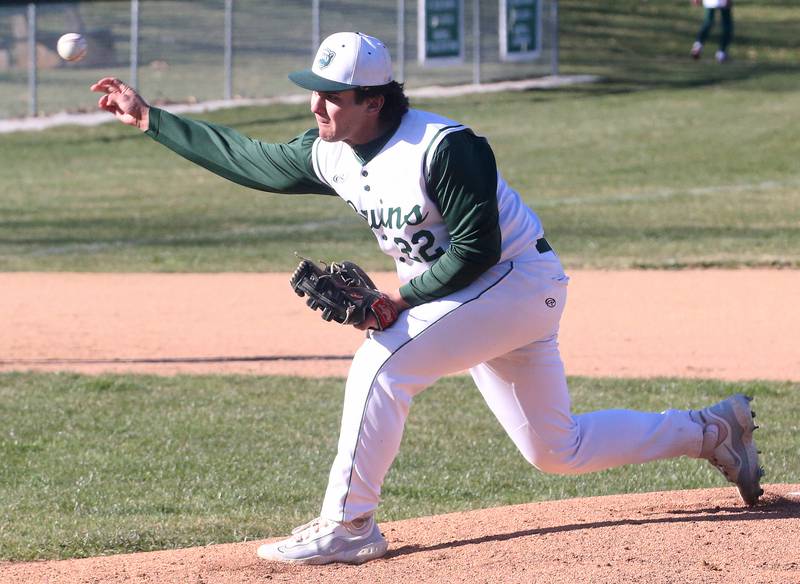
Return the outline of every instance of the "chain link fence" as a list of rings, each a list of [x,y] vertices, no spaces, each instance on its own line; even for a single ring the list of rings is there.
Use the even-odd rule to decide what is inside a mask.
[[[299,0],[290,2],[275,0],[88,0],[76,1],[1,2],[0,7],[0,119],[95,110],[96,97],[87,88],[103,76],[117,76],[134,84],[153,103],[195,102],[226,99],[272,97],[299,93],[286,76],[289,71],[308,67],[322,37],[343,30],[359,30],[383,39],[393,56],[396,77],[410,88],[533,78],[557,73],[557,0]],[[55,50],[58,37],[67,32],[81,32],[89,43],[88,57],[77,63],[62,62]],[[443,48],[460,53],[441,60],[434,52]],[[531,15],[534,9],[537,24],[525,28],[524,17]]]

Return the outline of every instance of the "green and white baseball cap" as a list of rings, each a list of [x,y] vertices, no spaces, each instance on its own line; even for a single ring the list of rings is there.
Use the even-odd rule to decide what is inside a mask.
[[[391,59],[387,48],[379,39],[359,32],[340,32],[327,37],[321,44],[317,52],[311,69],[289,73],[289,79],[301,87],[309,90],[333,92],[365,87],[384,86],[392,81],[392,70]]]

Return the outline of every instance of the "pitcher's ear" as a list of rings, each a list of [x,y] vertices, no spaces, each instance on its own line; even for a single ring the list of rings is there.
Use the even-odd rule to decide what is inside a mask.
[[[385,102],[385,97],[382,95],[377,95],[369,98],[369,102],[367,107],[367,111],[372,113],[376,112],[380,112]]]

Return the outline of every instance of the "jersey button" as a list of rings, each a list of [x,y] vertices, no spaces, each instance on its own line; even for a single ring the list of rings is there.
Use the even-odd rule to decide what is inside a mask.
[[[400,256],[399,261],[405,263],[406,261],[407,260],[403,257],[401,257]]]
[[[389,238],[384,234],[385,235],[381,235],[381,239],[385,241],[386,240]]]
[[[365,191],[370,191],[370,187],[369,185],[365,185],[364,188]]]
[[[368,175],[368,171],[364,169],[362,169],[361,174],[363,177],[367,177]]]

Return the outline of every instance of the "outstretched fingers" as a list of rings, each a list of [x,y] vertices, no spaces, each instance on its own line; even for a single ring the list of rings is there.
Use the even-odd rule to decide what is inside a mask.
[[[143,132],[147,129],[149,118],[149,106],[134,89],[116,77],[105,77],[90,86],[91,91],[103,94],[98,100],[98,108],[111,113],[124,124],[139,127]]]
[[[115,114],[121,111],[117,103],[118,94],[112,93],[106,93],[99,98],[98,103],[98,107],[101,109]]]
[[[105,93],[109,94],[114,92],[125,93],[130,87],[119,79],[114,77],[106,77],[101,79],[90,87],[91,91]]]
[[[122,83],[119,79],[111,77],[107,77],[101,79],[90,87],[91,91],[105,94],[98,99],[98,108],[108,111],[112,113],[116,113],[120,111],[116,103],[115,94],[121,93],[120,86]]]

